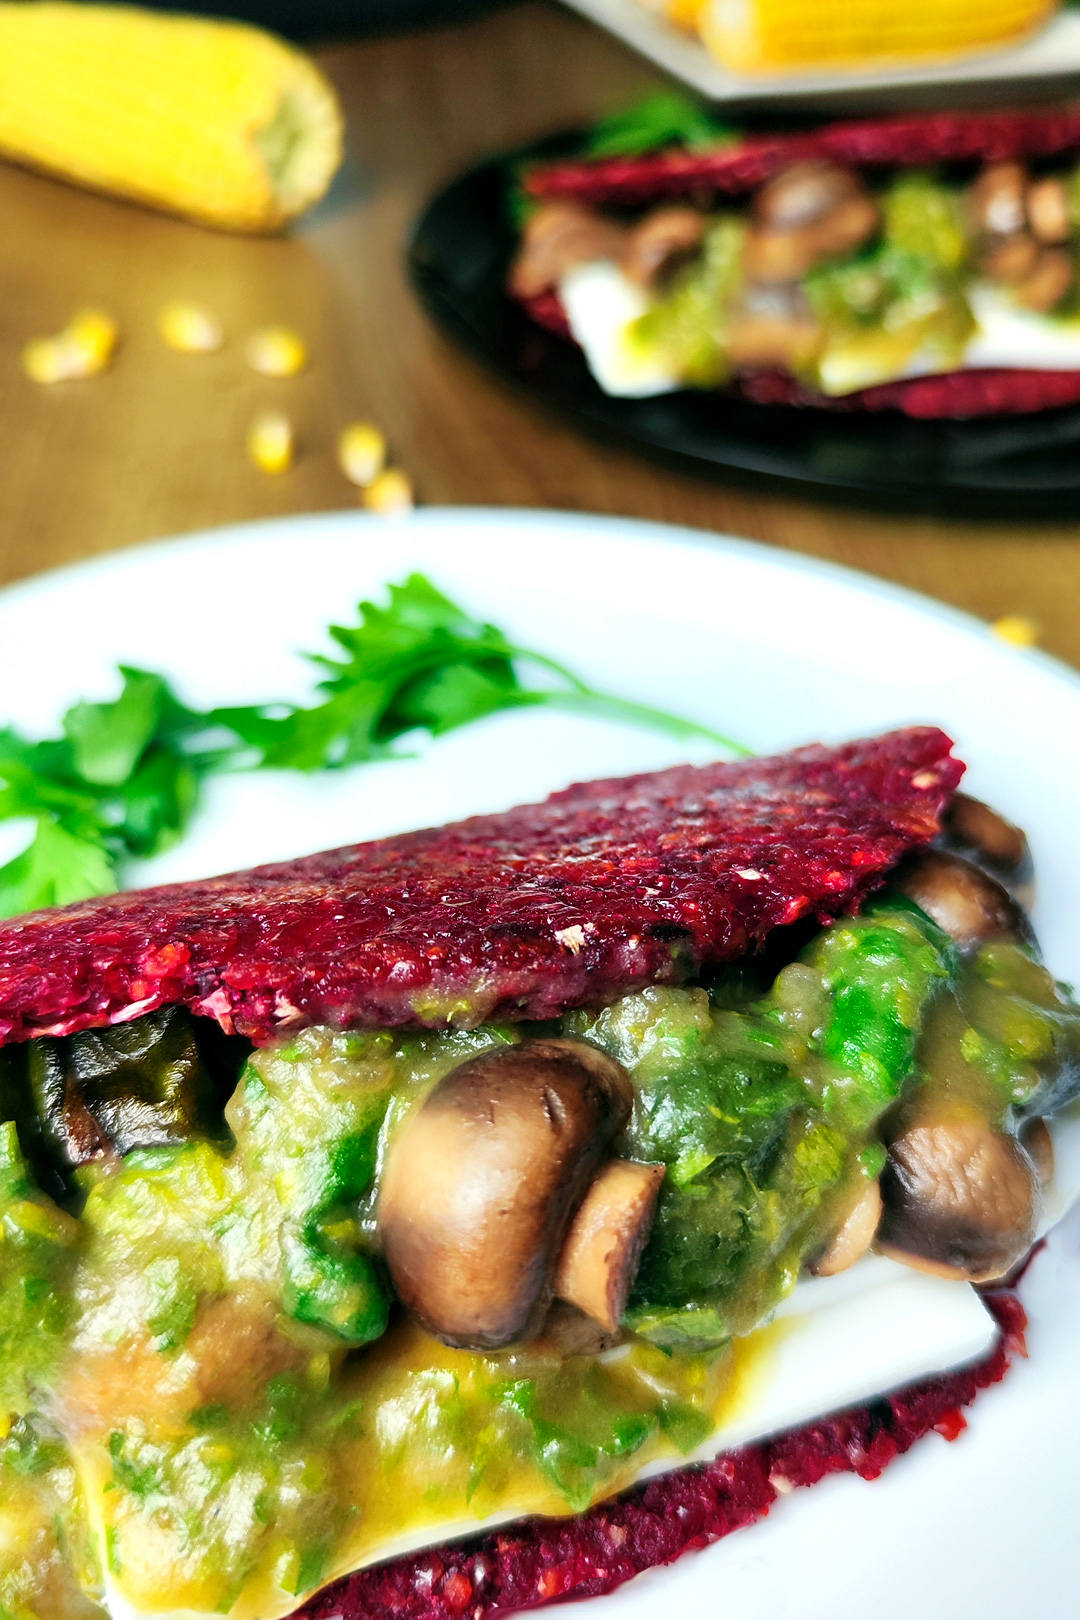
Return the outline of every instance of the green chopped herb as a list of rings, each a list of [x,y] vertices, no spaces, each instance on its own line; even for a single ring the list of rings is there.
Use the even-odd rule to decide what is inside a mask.
[[[739,138],[737,130],[708,113],[700,104],[686,96],[670,92],[660,92],[646,98],[628,110],[605,118],[594,126],[587,139],[584,151],[586,156],[596,159],[619,156],[636,156],[671,145],[680,144],[690,148],[710,148],[732,143]]]
[[[703,737],[738,755],[749,751],[707,726],[598,691],[542,652],[516,646],[496,627],[476,621],[416,572],[388,589],[387,606],[361,601],[355,624],[329,628],[337,656],[307,655],[323,675],[311,704],[269,703],[199,712],[185,706],[159,674],[121,666],[122,689],[111,703],[78,702],[63,716],[61,737],[33,742],[11,728],[0,728],[0,820],[27,819],[37,824],[27,848],[0,869],[0,917],[115,891],[127,860],[158,855],[182,837],[199,802],[202,783],[214,771],[271,768],[311,771],[340,768],[400,756],[394,744],[416,730],[435,737],[503,710],[543,706],[595,714],[650,728],[683,740]],[[523,666],[546,684],[524,684]]]

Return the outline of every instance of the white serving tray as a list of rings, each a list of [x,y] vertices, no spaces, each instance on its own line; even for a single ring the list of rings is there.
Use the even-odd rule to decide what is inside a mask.
[[[920,91],[954,90],[968,100],[994,86],[1009,86],[1026,100],[1041,92],[1068,90],[1071,77],[1073,91],[1080,94],[1080,11],[1064,11],[1030,39],[1016,47],[900,70],[882,64],[863,71],[831,71],[748,77],[727,72],[702,45],[648,9],[640,0],[566,0],[567,4],[612,33],[676,77],[717,103],[752,103],[863,95],[917,98]]]

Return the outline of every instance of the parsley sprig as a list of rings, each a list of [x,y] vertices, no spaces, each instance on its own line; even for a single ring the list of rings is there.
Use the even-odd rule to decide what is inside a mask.
[[[680,740],[704,738],[737,755],[749,752],[739,744],[696,722],[597,691],[556,660],[512,642],[495,626],[475,621],[419,573],[388,587],[388,605],[360,602],[356,624],[330,627],[335,655],[306,655],[322,674],[309,706],[277,703],[196,711],[181,702],[162,675],[121,665],[122,691],[111,703],[77,702],[62,718],[62,736],[33,742],[11,728],[0,728],[0,819],[33,818],[36,830],[24,851],[0,868],[0,917],[115,891],[127,860],[158,855],[182,837],[198,804],[202,782],[214,771],[272,768],[308,771],[335,769],[401,756],[398,739],[419,731],[438,736],[497,712],[543,705],[605,716],[661,731]],[[523,670],[538,684],[525,684]]]
[[[594,159],[622,156],[635,157],[672,145],[683,145],[692,150],[708,150],[737,141],[739,133],[735,126],[717,118],[699,103],[676,92],[658,92],[641,100],[628,109],[601,120],[590,130],[585,146],[585,156]]]

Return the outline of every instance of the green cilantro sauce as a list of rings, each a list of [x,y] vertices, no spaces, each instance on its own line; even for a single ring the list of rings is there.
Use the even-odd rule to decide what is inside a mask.
[[[5,1094],[14,1120],[0,1128],[0,1611],[3,1620],[82,1620],[109,1580],[137,1608],[283,1615],[319,1583],[409,1536],[490,1515],[577,1510],[622,1486],[648,1460],[693,1452],[752,1379],[747,1340],[824,1244],[886,1157],[878,1129],[888,1111],[918,1088],[936,1088],[1005,1129],[1052,1104],[1055,1078],[1080,1048],[1080,1013],[1024,947],[994,943],[961,962],[945,936],[911,903],[894,898],[820,933],[766,986],[741,966],[707,988],[649,989],[542,1029],[599,1044],[630,1071],[636,1101],[619,1153],[668,1167],[656,1218],[617,1348],[579,1351],[553,1332],[526,1346],[485,1354],[446,1349],[399,1315],[380,1266],[375,1216],[381,1163],[400,1121],[453,1068],[475,1054],[529,1037],[530,1027],[486,1026],[469,1033],[339,1033],[318,1027],[249,1056],[216,1132],[160,1141],[84,1164],[56,1203],[31,1174],[43,1133],[13,1101],[21,1082],[9,1058]],[[192,1082],[194,1058],[169,1024],[169,1081],[150,1082],[154,1030],[117,1035],[117,1066],[138,1060],[144,1094],[173,1099]],[[108,1032],[64,1042],[93,1043],[99,1085]]]

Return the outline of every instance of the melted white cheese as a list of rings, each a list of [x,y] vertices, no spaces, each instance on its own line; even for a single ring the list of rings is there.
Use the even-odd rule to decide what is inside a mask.
[[[671,392],[681,384],[665,367],[659,357],[632,339],[631,326],[651,305],[647,294],[609,261],[600,261],[571,269],[560,281],[559,292],[573,335],[583,349],[593,375],[607,394],[624,397],[642,397]]]
[[[562,278],[558,289],[573,335],[585,354],[593,375],[607,394],[622,397],[643,397],[675,391],[682,384],[656,353],[634,339],[630,327],[650,306],[648,295],[608,260],[577,267]],[[977,329],[966,347],[961,369],[1008,368],[1066,371],[1080,370],[1080,319],[1057,319],[1020,309],[995,287],[984,283],[971,286],[969,298]],[[883,380],[876,372],[869,379],[852,374],[825,380],[828,393],[840,395]],[[932,357],[916,357],[895,374],[898,378],[925,375],[940,369]]]

